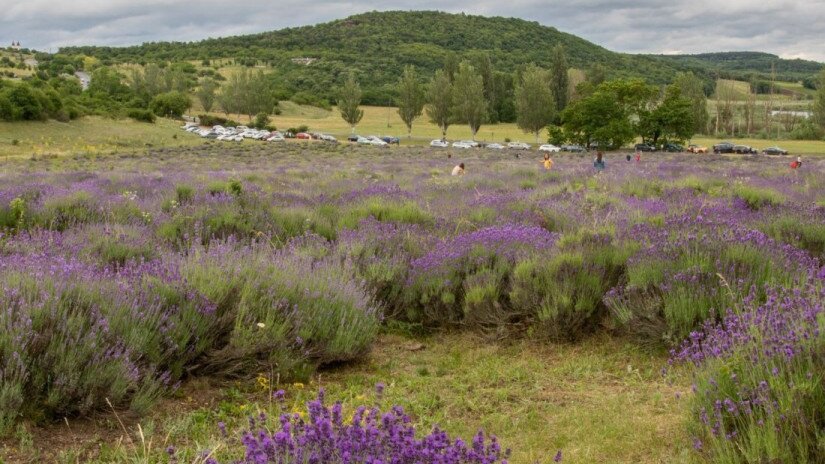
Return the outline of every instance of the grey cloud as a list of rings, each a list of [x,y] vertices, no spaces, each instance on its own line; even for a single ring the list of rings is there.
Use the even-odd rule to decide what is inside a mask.
[[[559,1],[523,0],[499,1],[485,0],[448,4],[427,0],[384,0],[376,2],[323,0],[312,2],[289,0],[273,2],[262,0],[201,0],[197,2],[182,2],[178,0],[0,0],[0,43],[19,40],[29,47],[53,51],[63,45],[128,45],[151,41],[172,40],[183,41],[259,32],[327,21],[370,10],[438,9],[451,12],[516,17],[538,22],[582,37],[612,50],[637,53],[695,53],[715,51],[746,50],[766,51],[786,57],[797,57],[825,61],[825,29],[820,28],[825,21],[825,0],[726,0],[619,0],[585,0]]]

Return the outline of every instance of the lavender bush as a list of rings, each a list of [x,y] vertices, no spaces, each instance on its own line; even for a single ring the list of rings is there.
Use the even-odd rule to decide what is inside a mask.
[[[410,419],[398,405],[383,413],[379,408],[358,407],[349,421],[345,419],[341,402],[330,407],[324,404],[324,391],[320,390],[317,399],[307,404],[308,415],[305,420],[300,414],[282,414],[271,432],[266,415],[250,419],[250,425],[254,428],[243,434],[241,441],[245,450],[241,462],[251,464],[312,462],[325,463],[359,463],[488,464],[506,464],[510,450],[503,450],[496,437],[479,431],[469,443],[459,439],[452,439],[446,432],[437,428],[421,437]],[[260,428],[253,430],[257,424]]]

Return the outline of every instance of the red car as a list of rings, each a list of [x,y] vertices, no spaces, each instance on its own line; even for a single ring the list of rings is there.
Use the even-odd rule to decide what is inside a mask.
[[[311,135],[307,133],[303,132],[296,134],[296,138],[299,139],[308,140],[312,139]]]

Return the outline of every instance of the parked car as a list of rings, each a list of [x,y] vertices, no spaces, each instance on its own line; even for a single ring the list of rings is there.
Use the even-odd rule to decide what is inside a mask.
[[[365,137],[358,136],[357,140],[356,138],[356,143],[362,145],[370,145],[372,144],[371,140]]]
[[[430,142],[430,146],[433,147],[441,148],[445,148],[449,147],[449,143],[447,141],[439,139],[435,139]]]
[[[692,144],[688,146],[687,151],[691,153],[708,153],[708,148],[706,147],[701,146],[693,144]]]
[[[733,152],[739,154],[757,154],[758,152],[757,150],[749,146],[745,145],[735,145],[733,148]]]
[[[372,135],[373,136],[368,136],[367,138],[370,142],[371,145],[375,146],[379,146],[383,147],[388,146],[388,144],[380,138],[376,136]]]
[[[773,146],[775,147],[769,147],[762,150],[762,154],[769,155],[787,155],[789,154],[787,150],[782,149],[779,147]]]
[[[587,151],[584,147],[574,144],[570,144],[572,145],[562,145],[561,150],[562,151],[576,153],[582,153]]]
[[[277,132],[274,132],[270,137],[266,139],[267,141],[274,142],[281,142],[285,141],[285,139],[283,135]]]
[[[639,143],[634,146],[635,151],[646,152],[654,152],[656,151],[656,147],[654,145],[647,143]]]
[[[509,142],[507,146],[508,149],[519,150],[528,150],[532,147],[529,144],[521,142]]]
[[[505,148],[502,144],[496,143],[492,143],[485,145],[485,148],[490,149],[500,150]]]
[[[663,150],[667,152],[682,152],[684,151],[684,147],[682,145],[673,143],[667,143],[663,146]]]
[[[400,145],[400,138],[396,137],[388,136],[384,136],[386,137],[381,137],[381,141],[382,140],[388,144],[391,144]]]
[[[334,143],[338,143],[338,141],[334,136],[327,134],[321,134],[319,138],[323,141],[325,142]]]
[[[544,144],[539,147],[538,150],[540,152],[559,153],[561,149],[558,147],[552,144]]]
[[[353,134],[352,134],[347,137],[347,141],[352,142],[358,142],[358,139],[362,137],[361,136]]]
[[[734,151],[735,144],[728,142],[721,142],[713,146],[713,151],[715,154],[728,153],[733,153]]]
[[[303,140],[309,140],[312,138],[310,134],[304,132],[300,132],[295,135],[295,138]]]
[[[472,146],[463,141],[457,141],[452,143],[452,147],[455,148],[467,149],[472,148]]]
[[[469,147],[473,148],[477,148],[481,145],[479,143],[473,140],[463,140],[460,142],[469,145]]]

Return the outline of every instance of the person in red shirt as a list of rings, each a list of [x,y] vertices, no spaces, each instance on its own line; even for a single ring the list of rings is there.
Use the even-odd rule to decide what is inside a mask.
[[[796,160],[791,163],[790,166],[793,169],[798,169],[802,164],[801,156],[798,156]]]

